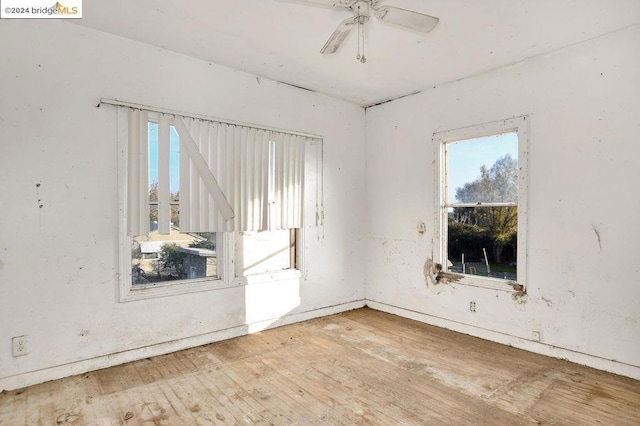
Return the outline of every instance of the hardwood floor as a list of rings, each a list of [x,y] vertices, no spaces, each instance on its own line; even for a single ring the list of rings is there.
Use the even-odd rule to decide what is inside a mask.
[[[640,382],[441,329],[410,320],[365,308],[149,359],[0,394],[0,425],[58,425],[67,423],[100,425],[311,424],[479,424],[502,425],[529,424],[581,424],[640,425]]]

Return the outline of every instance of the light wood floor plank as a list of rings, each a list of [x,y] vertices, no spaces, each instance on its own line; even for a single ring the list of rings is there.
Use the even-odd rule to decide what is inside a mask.
[[[397,425],[443,424],[458,425],[585,424],[640,425],[640,382],[490,342],[365,308],[174,353],[0,394],[0,426],[77,424],[96,425],[316,425]]]

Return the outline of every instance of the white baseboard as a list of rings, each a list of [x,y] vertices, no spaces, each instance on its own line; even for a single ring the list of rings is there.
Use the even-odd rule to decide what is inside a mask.
[[[562,359],[601,370],[640,380],[640,367],[598,357],[534,341],[528,340],[502,333],[488,330],[426,314],[378,302],[367,300],[366,305],[373,309],[389,313],[450,330],[521,349],[551,357]]]
[[[49,381],[110,367],[150,357],[157,356],[236,337],[267,329],[272,328],[360,308],[365,306],[364,299],[346,303],[288,315],[281,317],[226,329],[182,339],[134,349],[34,371],[7,377],[0,378],[0,390],[14,390]]]

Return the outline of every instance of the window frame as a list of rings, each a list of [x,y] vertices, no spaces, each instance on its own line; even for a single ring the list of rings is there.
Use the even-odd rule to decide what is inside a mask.
[[[127,117],[123,110],[118,110],[118,186],[119,194],[118,198],[119,212],[119,301],[124,302],[204,291],[209,290],[230,287],[232,279],[228,273],[233,270],[233,254],[231,248],[233,248],[233,236],[228,233],[218,233],[216,241],[217,265],[217,277],[206,277],[193,279],[169,281],[155,284],[142,284],[134,286],[132,282],[131,261],[131,246],[133,238],[127,235],[128,167]],[[147,122],[157,122],[157,113],[151,111]]]
[[[306,279],[306,246],[304,242],[306,230],[304,224],[296,231],[296,269],[269,272],[248,276],[235,276],[235,237],[234,232],[221,232],[217,233],[218,276],[164,282],[155,284],[143,284],[134,286],[132,282],[131,251],[132,237],[128,236],[127,230],[128,176],[128,118],[126,113],[121,107],[117,114],[117,146],[118,152],[117,175],[118,207],[118,260],[119,272],[117,276],[119,295],[118,299],[120,303],[199,292],[224,289],[258,283],[289,279]],[[158,113],[164,113],[175,114],[175,112],[149,110],[149,122],[156,122]],[[115,106],[134,107],[138,105],[117,103]]]
[[[436,266],[435,277],[438,282],[446,281],[446,282],[505,291],[520,292],[526,292],[528,244],[527,242],[528,216],[528,129],[529,123],[528,116],[520,116],[512,118],[450,130],[435,132],[433,136],[435,166],[435,204],[436,220],[435,233],[433,241],[433,261]],[[518,199],[517,206],[518,210],[517,273],[516,281],[474,275],[446,272],[446,263],[448,259],[448,210],[451,206],[447,201],[447,172],[446,144],[501,134],[515,132],[518,140]]]

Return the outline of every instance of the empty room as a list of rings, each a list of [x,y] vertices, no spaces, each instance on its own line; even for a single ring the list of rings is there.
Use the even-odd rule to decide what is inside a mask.
[[[4,204],[0,229],[0,425],[420,424],[640,424],[640,114],[640,0],[142,0],[82,1],[0,0],[0,199]]]

